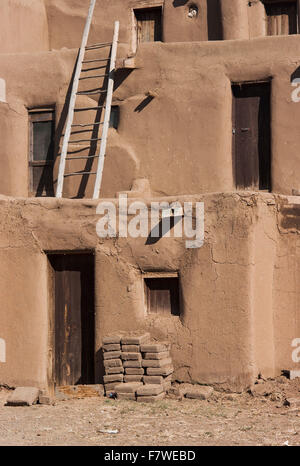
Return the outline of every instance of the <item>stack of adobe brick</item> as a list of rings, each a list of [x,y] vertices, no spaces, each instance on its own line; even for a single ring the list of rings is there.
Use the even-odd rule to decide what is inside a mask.
[[[170,357],[170,343],[150,342],[150,336],[148,333],[141,335],[129,335],[123,336],[117,335],[105,337],[103,341],[104,363],[106,373],[104,380],[106,395],[110,392],[116,392],[118,398],[125,399],[136,400],[142,402],[154,401],[163,398],[168,390],[171,388],[171,382],[173,370],[172,361]]]
[[[165,342],[160,343],[156,342],[151,342],[141,345],[141,351],[143,356],[142,365],[145,371],[145,375],[143,377],[143,385],[138,388],[136,392],[138,402],[150,402],[162,399],[165,397],[166,392],[171,388],[172,374],[174,370],[172,364],[172,360],[170,356],[170,344]]]
[[[121,357],[121,335],[112,335],[104,338],[103,341],[103,356],[105,372],[104,379],[104,386],[106,395],[110,392],[114,391],[116,385],[124,380],[124,370]]]

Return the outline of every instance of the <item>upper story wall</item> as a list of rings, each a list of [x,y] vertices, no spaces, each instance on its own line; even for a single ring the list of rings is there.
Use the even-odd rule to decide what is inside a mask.
[[[90,41],[95,42],[111,40],[113,25],[114,20],[119,20],[121,24],[120,42],[127,44],[129,54],[135,52],[135,42],[136,28],[134,10],[141,8],[162,7],[163,42],[179,42],[219,40],[250,39],[268,35],[268,23],[265,5],[272,0],[134,0],[98,0],[95,9]],[[80,44],[81,36],[89,5],[90,0],[44,0],[48,14],[50,46],[54,49],[59,49],[63,47],[74,48]],[[198,13],[194,16],[189,14],[192,8]],[[290,4],[290,0],[284,0],[280,3],[286,3]],[[295,2],[295,16],[297,6]]]
[[[300,39],[296,35],[232,41],[167,43],[144,43],[139,47],[135,61],[137,68],[130,70],[118,70],[113,104],[120,106],[120,123],[118,129],[110,129],[101,196],[106,197],[114,196],[117,192],[131,189],[135,179],[148,179],[154,195],[171,195],[236,190],[233,157],[232,83],[270,80],[271,94],[271,110],[269,119],[271,128],[271,175],[273,192],[288,194],[300,189],[299,132],[299,90],[293,79],[299,77],[300,57]],[[59,147],[68,108],[67,96],[77,55],[77,44],[74,49],[27,54],[0,54],[0,77],[6,85],[6,97],[1,99],[0,86],[0,193],[15,196],[29,196],[29,169],[30,143],[28,109],[54,107],[56,122],[55,166],[53,176],[55,186],[59,157]],[[63,35],[73,30],[80,40],[89,0],[85,0],[84,10],[79,0],[71,0],[75,17],[80,10],[80,27],[73,27],[70,4],[62,17],[71,21],[59,26],[57,11],[68,4],[66,0],[46,0],[49,23],[55,24]],[[91,197],[94,180],[92,176],[68,178],[65,184],[64,197]],[[98,97],[80,96],[78,105],[84,107],[96,106]],[[86,170],[85,161],[80,160],[67,164],[67,171]],[[91,116],[80,112],[75,123],[91,123]],[[124,42],[119,45],[118,56],[124,58],[128,49]],[[114,14],[113,21],[122,15],[116,7],[104,10]],[[49,5],[56,10],[52,23]],[[111,32],[112,24],[108,18],[107,34]],[[178,11],[187,5],[175,7],[172,11]],[[90,155],[89,148],[80,155]]]
[[[299,129],[300,113],[300,103],[293,98],[294,91],[300,92],[290,82],[300,66],[300,42],[296,36],[262,38],[251,41],[228,41],[215,43],[177,44],[145,43],[139,48],[136,60],[136,70],[118,70],[113,104],[120,106],[120,121],[118,129],[110,129],[105,164],[101,197],[113,197],[120,191],[130,190],[135,179],[148,179],[154,196],[231,191],[236,189],[233,170],[232,103],[231,83],[255,81],[271,78],[271,175],[273,192],[288,194],[300,189]],[[76,50],[32,54],[29,60],[27,55],[4,55],[0,56],[1,74],[7,85],[7,103],[0,103],[0,193],[15,196],[28,196],[29,176],[29,152],[28,109],[54,105],[56,110],[57,143],[55,155],[59,153],[58,143],[61,139],[67,111],[66,97],[76,58]],[[91,196],[94,182],[94,176],[69,178],[64,187],[64,197]],[[82,107],[97,106],[97,97],[81,96],[76,104]],[[67,172],[86,170],[86,160],[68,163]],[[85,124],[95,120],[88,112],[79,112],[75,123]],[[86,148],[86,142],[74,144],[74,150]],[[58,156],[54,171],[54,180],[57,180]],[[79,155],[89,155],[89,147]],[[125,52],[120,48],[120,57]],[[88,170],[94,171],[95,165]]]
[[[0,53],[19,53],[49,50],[48,24],[44,0],[1,0],[0,5]]]
[[[177,42],[198,41],[222,38],[220,18],[220,9],[219,0],[197,0],[193,2],[186,0],[113,0],[97,0],[90,37],[90,43],[111,40],[113,25],[114,20],[120,20],[120,42],[127,44],[130,52],[134,52],[135,19],[134,10],[140,8],[163,7],[163,42]],[[51,49],[59,49],[63,47],[72,48],[78,47],[86,18],[90,0],[45,0],[49,24],[49,32]],[[198,17],[188,17],[191,4],[198,7]]]
[[[98,0],[96,4],[89,42],[111,41],[114,20],[119,20],[121,24],[120,42],[126,45],[127,55],[135,54],[136,48],[136,21],[134,11],[141,8],[162,7],[162,41],[167,42],[182,42],[216,40],[249,39],[267,35],[267,25],[265,8],[263,0],[113,0]],[[0,53],[16,53],[42,51],[51,49],[76,48],[80,45],[83,30],[89,6],[91,0],[1,0],[0,5]],[[195,16],[189,14],[192,7],[197,12]]]

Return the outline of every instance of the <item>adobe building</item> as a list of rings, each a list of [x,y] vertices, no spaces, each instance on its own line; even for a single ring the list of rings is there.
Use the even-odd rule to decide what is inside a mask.
[[[102,338],[112,332],[149,331],[153,339],[171,341],[175,381],[215,385],[221,389],[244,390],[261,374],[265,377],[279,376],[282,370],[300,370],[299,364],[292,357],[294,340],[300,337],[300,180],[300,95],[298,82],[300,66],[299,4],[297,0],[97,0],[89,44],[112,42],[114,21],[121,21],[113,105],[100,200],[91,200],[95,177],[91,174],[66,178],[62,199],[55,198],[61,144],[68,108],[73,74],[90,0],[2,0],[0,6],[0,344],[0,386],[34,386],[51,391],[56,384],[101,383],[103,373],[101,357]],[[97,206],[104,198],[118,204],[118,194],[126,192],[131,201],[203,202],[205,210],[205,239],[202,248],[186,249],[185,238],[165,237],[151,243],[142,238],[121,237],[102,239],[96,234]],[[92,160],[78,159],[74,166],[67,163],[66,171],[95,172]],[[98,141],[87,147],[84,141],[71,147],[85,157],[97,152]],[[80,96],[77,104],[83,108],[99,106],[99,96]],[[102,115],[97,109],[92,116],[78,112],[77,124],[91,123]],[[90,59],[106,59],[109,48],[90,52]]]

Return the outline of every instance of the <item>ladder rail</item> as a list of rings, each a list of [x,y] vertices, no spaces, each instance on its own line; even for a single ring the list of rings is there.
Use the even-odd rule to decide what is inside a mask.
[[[69,108],[67,119],[66,127],[61,154],[58,177],[56,196],[57,198],[61,198],[63,189],[64,176],[68,146],[71,132],[71,128],[74,116],[74,112],[76,100],[76,95],[78,91],[79,85],[79,80],[83,64],[84,57],[88,39],[92,21],[94,11],[97,0],[91,0],[86,23],[83,35],[74,78],[73,83]]]
[[[102,132],[102,137],[99,154],[97,171],[93,195],[93,199],[99,199],[100,192],[102,181],[105,154],[106,152],[107,140],[111,110],[112,98],[114,87],[114,74],[116,62],[117,50],[119,34],[119,21],[116,21],[114,27],[114,33],[112,45],[110,65],[108,83],[107,94],[105,106],[105,111],[103,127]]]

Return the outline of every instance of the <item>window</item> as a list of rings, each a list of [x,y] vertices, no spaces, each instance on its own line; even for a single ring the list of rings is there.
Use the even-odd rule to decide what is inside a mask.
[[[272,36],[277,35],[281,35],[298,34],[298,0],[288,0],[274,1],[265,0],[264,2],[266,14],[267,28],[267,35]]]
[[[155,7],[157,8],[138,9],[134,11],[137,25],[137,43],[158,41],[162,41],[162,7]]]
[[[146,303],[148,313],[158,314],[167,316],[169,315],[180,316],[180,305],[179,282],[178,276],[165,276],[163,277],[144,278]]]
[[[53,109],[29,110],[29,142],[30,140],[29,159],[30,183],[29,190],[31,194],[38,197],[47,196],[54,196],[53,176],[54,154],[55,113]]]
[[[110,118],[109,127],[116,129],[118,129],[119,122],[120,118],[120,110],[119,106],[113,106],[111,107],[111,111]]]

